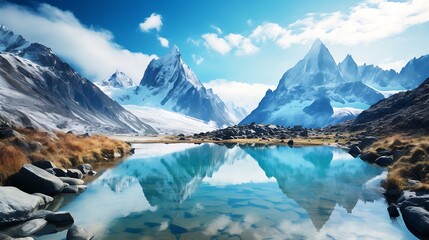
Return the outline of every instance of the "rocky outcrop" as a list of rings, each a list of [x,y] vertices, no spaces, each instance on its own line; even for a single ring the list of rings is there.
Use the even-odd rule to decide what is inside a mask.
[[[21,170],[10,178],[12,185],[28,193],[41,193],[49,195],[54,195],[60,193],[66,185],[59,178],[51,174],[46,171],[31,164],[26,164],[20,169]]]

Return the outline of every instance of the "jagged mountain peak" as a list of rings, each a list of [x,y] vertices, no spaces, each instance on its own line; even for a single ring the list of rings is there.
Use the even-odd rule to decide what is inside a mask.
[[[31,44],[25,38],[18,34],[15,34],[12,30],[8,29],[5,25],[0,24],[0,51],[12,51],[17,52],[29,46]]]
[[[349,54],[347,54],[347,55],[342,62],[339,63],[338,66],[340,72],[345,81],[350,82],[360,81],[361,79],[360,73],[359,72],[359,68],[358,66],[351,55]]]
[[[117,88],[131,87],[136,85],[132,79],[126,74],[120,71],[121,70],[116,70],[116,72],[112,74],[109,78],[106,79],[101,82],[101,86],[108,86],[112,87]]]
[[[175,45],[171,48],[170,53],[170,54],[179,55],[181,54],[180,51],[179,47],[176,45]]]

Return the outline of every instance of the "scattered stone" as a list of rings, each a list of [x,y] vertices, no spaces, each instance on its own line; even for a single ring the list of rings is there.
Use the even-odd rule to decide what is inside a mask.
[[[78,166],[77,165],[77,169],[81,171],[84,174],[88,174],[89,171],[93,170],[93,167],[89,164],[82,164]]]
[[[64,188],[62,192],[63,193],[71,193],[75,194],[79,192],[79,191],[78,187],[77,187],[73,185],[71,185],[64,187]]]
[[[31,194],[42,198],[44,202],[44,204],[48,204],[52,202],[54,199],[50,196],[40,193],[35,193]]]
[[[4,128],[0,128],[0,139],[8,138],[13,137],[20,137],[21,135],[17,132],[12,129],[13,128],[7,127],[2,127]]]
[[[395,218],[399,216],[399,212],[396,205],[395,204],[391,204],[387,209],[388,212],[390,217],[393,218]]]
[[[394,162],[392,157],[390,156],[382,156],[378,158],[375,161],[376,164],[382,167],[386,167],[392,165]]]
[[[13,187],[0,187],[0,226],[5,225],[16,222],[24,221],[30,219],[35,211],[41,206],[45,204],[44,200],[41,197],[25,193],[17,188]]]
[[[71,226],[74,222],[74,220],[72,216],[69,212],[54,212],[54,213],[47,215],[45,219],[47,222],[52,224],[56,226],[57,227]]]
[[[87,186],[85,185],[75,185],[75,187],[77,187],[79,191],[79,192],[83,191],[87,189]]]
[[[83,228],[74,225],[67,231],[67,235],[66,239],[69,240],[90,240],[94,238],[94,235],[87,230]]]
[[[298,134],[302,137],[308,137],[308,131],[306,130],[302,131]]]
[[[51,161],[47,160],[39,160],[41,161],[36,161],[32,163],[33,165],[45,170],[48,169],[52,169],[57,168]]]
[[[294,145],[294,141],[292,139],[287,142],[288,146],[292,147]]]
[[[371,163],[375,163],[375,160],[379,157],[381,156],[373,152],[366,152],[368,153],[364,153],[360,155],[360,158],[365,161]]]
[[[42,193],[48,195],[54,195],[61,192],[64,187],[64,183],[57,177],[49,173],[42,169],[30,164],[25,164],[19,171],[18,173],[14,174],[11,178],[12,185],[28,193]]]
[[[179,134],[176,136],[181,137],[185,137],[185,135],[183,134]]]
[[[413,206],[407,206],[409,207],[401,208],[401,212],[404,220],[407,224],[407,225],[413,227],[411,228],[424,236],[429,236],[429,212],[425,209],[421,207]]]
[[[72,178],[81,179],[83,178],[83,175],[81,171],[77,169],[68,169],[67,172],[67,176]]]
[[[7,230],[7,233],[12,237],[28,237],[35,234],[43,228],[47,223],[47,221],[43,219],[32,219],[16,226],[12,227]]]
[[[92,170],[88,172],[88,175],[93,176],[97,175],[97,172],[93,170]]]
[[[355,158],[359,156],[361,153],[361,149],[357,146],[352,146],[348,152],[349,154]]]
[[[54,171],[56,176],[59,177],[66,177],[67,173],[67,170],[60,168],[53,168],[52,170]]]
[[[181,141],[187,140],[183,137],[179,138],[180,142]]]
[[[64,183],[68,183],[70,185],[83,185],[84,183],[84,181],[80,179],[68,177],[59,177]]]
[[[360,149],[364,149],[370,146],[377,141],[378,141],[378,138],[372,136],[369,136],[365,137],[358,139],[360,141],[359,146]]]
[[[135,154],[135,148],[131,148],[129,152],[131,154]]]

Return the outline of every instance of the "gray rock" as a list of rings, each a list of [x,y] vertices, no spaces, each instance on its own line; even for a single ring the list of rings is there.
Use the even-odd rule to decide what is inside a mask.
[[[48,214],[45,219],[48,223],[53,224],[57,227],[70,226],[74,223],[74,220],[72,216],[69,212],[54,212],[56,213]]]
[[[60,193],[64,187],[64,183],[57,177],[49,173],[42,169],[30,164],[25,164],[20,170],[20,171],[11,177],[11,181],[13,185],[26,192],[31,193],[41,193],[49,195],[54,195]]]
[[[88,172],[88,175],[93,176],[97,175],[97,172],[93,170],[92,170]]]
[[[358,140],[360,140],[359,145],[360,149],[364,149],[370,146],[377,141],[378,141],[378,138],[370,136],[367,137],[365,137]]]
[[[399,212],[396,205],[395,204],[391,204],[387,209],[390,217],[393,218],[395,218],[399,216]]]
[[[382,167],[384,167],[392,165],[394,162],[392,157],[390,156],[382,156],[378,158],[375,161],[376,164]]]
[[[33,214],[39,207],[44,205],[44,200],[40,197],[28,194],[14,187],[0,187],[0,226],[4,224],[5,225],[11,223],[23,221],[30,219],[33,215]]]
[[[70,185],[83,185],[84,183],[84,181],[80,179],[68,177],[59,177],[64,183],[68,183]]]
[[[49,169],[45,169],[45,171],[53,175],[56,175],[55,171],[51,168],[47,168]]]
[[[50,168],[52,169],[57,167],[50,161],[48,160],[39,160],[41,161],[36,161],[32,163],[33,165],[45,170]]]
[[[7,230],[7,233],[12,237],[28,237],[35,234],[43,228],[47,223],[47,221],[43,219],[34,219],[25,222],[16,226],[12,227]]]
[[[419,233],[425,236],[429,236],[429,212],[423,208],[421,207],[413,206],[409,206],[402,209],[401,207],[401,211],[404,221],[408,224],[406,225],[410,226]]]
[[[355,158],[359,156],[361,153],[361,149],[357,146],[352,146],[348,152],[349,154]]]
[[[74,185],[78,188],[79,192],[83,191],[87,189],[87,186],[85,185]]]
[[[20,134],[12,129],[13,128],[7,127],[3,128],[1,128],[0,131],[0,139],[8,138],[13,137],[20,137]]]
[[[77,165],[77,169],[81,171],[84,174],[88,174],[89,171],[93,170],[93,167],[89,164],[82,164],[78,166]]]
[[[39,211],[35,212],[31,219],[45,219],[47,215],[55,213],[53,211],[47,210],[37,210]]]
[[[0,232],[0,240],[12,240],[15,239],[7,235]]]
[[[41,236],[45,235],[52,234],[59,232],[58,228],[53,224],[52,224],[49,223],[45,225],[42,229],[37,232],[36,236]]]
[[[366,152],[368,153],[364,153],[360,155],[360,158],[365,161],[370,163],[374,163],[377,158],[381,156],[373,152]]]
[[[78,187],[77,187],[73,185],[71,185],[64,187],[64,188],[62,192],[63,193],[73,193],[75,194],[79,192],[79,191]]]
[[[74,178],[81,179],[83,178],[83,174],[80,170],[76,169],[68,169],[67,172],[67,176],[70,177]]]
[[[94,238],[94,235],[87,230],[83,228],[74,225],[68,230],[66,239],[69,240],[90,240]]]
[[[67,170],[60,168],[53,168],[52,170],[54,171],[56,176],[59,177],[66,177],[67,173]]]
[[[48,204],[52,202],[54,199],[50,196],[40,193],[35,193],[31,194],[42,198],[44,202],[44,204]]]

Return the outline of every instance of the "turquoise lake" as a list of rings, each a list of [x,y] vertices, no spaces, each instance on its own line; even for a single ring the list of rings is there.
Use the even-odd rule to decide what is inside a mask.
[[[87,228],[96,235],[96,239],[348,239],[416,239],[413,235],[408,231],[401,218],[390,219],[386,210],[387,205],[380,191],[379,182],[386,174],[382,168],[367,163],[358,158],[354,159],[342,149],[324,146],[290,148],[285,146],[218,145],[214,144],[136,144],[136,154],[116,166],[101,173],[99,177],[88,185],[88,189],[63,205],[59,211],[71,211],[77,225]],[[65,231],[57,234],[40,237],[36,239],[65,239]]]

